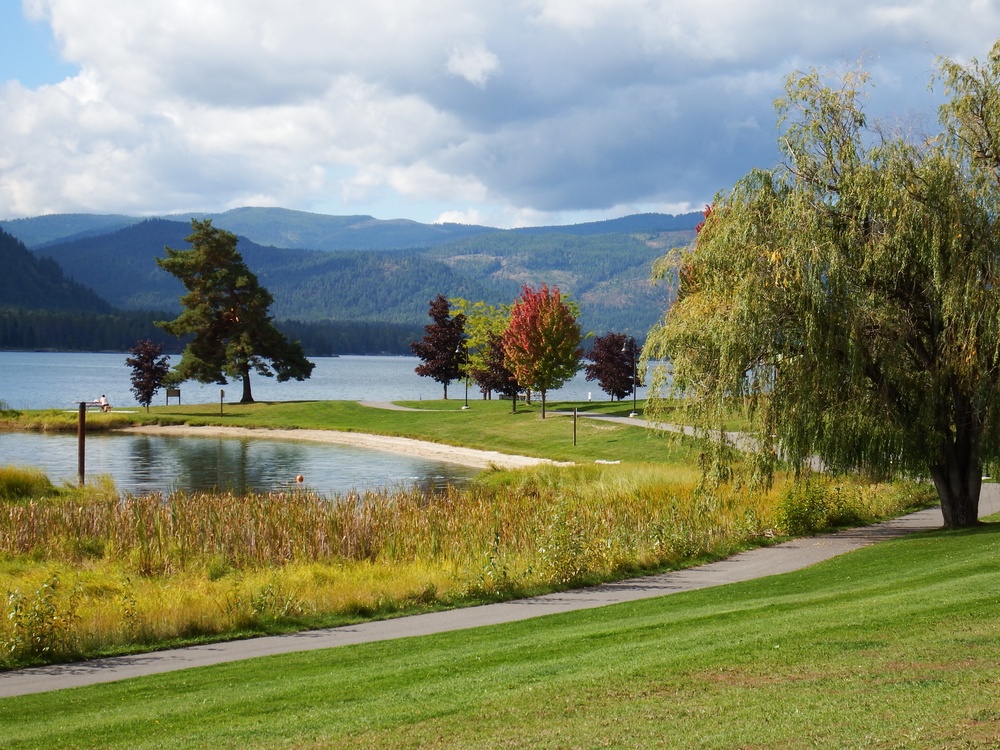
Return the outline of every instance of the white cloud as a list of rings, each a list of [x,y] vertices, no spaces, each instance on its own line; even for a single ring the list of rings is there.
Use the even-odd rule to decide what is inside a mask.
[[[485,86],[486,82],[500,70],[500,62],[497,56],[488,50],[481,43],[457,45],[451,52],[446,67],[449,73],[460,77],[481,88]]]
[[[524,0],[476,4],[453,0],[408,4],[387,0],[197,0],[25,0],[25,13],[50,25],[63,59],[80,72],[56,85],[27,88],[11,82],[0,87],[0,218],[54,211],[168,212],[261,203],[337,213],[368,213],[390,219],[397,210],[424,221],[452,216],[510,225],[601,217],[643,206],[700,206],[752,167],[772,165],[776,157],[773,100],[790,70],[851,62],[867,51],[879,81],[874,98],[903,111],[931,111],[925,89],[937,55],[985,58],[1000,25],[1000,11],[985,0],[846,0],[837,4],[802,3],[791,0]]]

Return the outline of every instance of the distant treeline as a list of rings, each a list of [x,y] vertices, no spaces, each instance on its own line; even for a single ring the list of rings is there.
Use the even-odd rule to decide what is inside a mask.
[[[155,325],[155,321],[172,319],[174,315],[169,313],[142,311],[131,311],[108,313],[86,313],[50,310],[0,309],[0,349],[14,350],[103,351],[126,351],[144,338],[163,344],[166,353],[179,353],[185,342],[168,335]],[[360,322],[317,322],[279,321],[276,326],[290,338],[301,341],[307,356],[328,356],[336,354],[381,354],[410,355],[409,343],[422,337],[423,327],[418,325]]]

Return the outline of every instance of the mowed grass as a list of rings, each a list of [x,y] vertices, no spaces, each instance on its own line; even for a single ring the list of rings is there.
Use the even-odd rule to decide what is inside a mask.
[[[144,423],[235,426],[249,428],[294,429],[327,429],[399,436],[473,448],[566,461],[589,463],[596,461],[691,462],[695,453],[663,432],[625,424],[586,418],[586,413],[628,417],[632,402],[549,403],[544,421],[539,404],[519,404],[514,414],[509,401],[470,401],[470,409],[462,410],[463,400],[399,402],[418,411],[402,411],[369,407],[350,401],[261,402],[247,405],[225,404],[220,417],[219,404],[158,406],[149,411],[87,415],[87,425],[94,429],[113,429]],[[0,421],[0,429],[76,430],[76,414],[43,410]],[[575,446],[573,408],[578,408]]]
[[[1000,526],[989,524],[975,530],[924,534],[867,548],[797,573],[628,604],[455,633],[261,659],[65,691],[0,700],[0,744],[7,748],[52,747],[157,748],[574,748],[994,748],[1000,743],[1000,602],[996,572]]]

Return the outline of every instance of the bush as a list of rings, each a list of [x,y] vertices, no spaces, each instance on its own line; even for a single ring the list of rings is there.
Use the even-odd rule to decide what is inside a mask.
[[[780,533],[790,536],[801,536],[834,529],[865,525],[906,510],[935,504],[934,492],[906,482],[872,484],[853,478],[834,479],[812,476],[802,481],[794,482],[787,487],[775,511],[775,524]]]
[[[45,657],[46,661],[73,653],[73,640],[78,619],[77,613],[80,591],[76,586],[67,597],[61,596],[61,585],[57,575],[53,575],[32,595],[26,595],[16,590],[9,592],[4,619],[9,630],[0,632],[0,649],[9,660],[22,663],[25,657]]]
[[[43,471],[34,468],[10,466],[0,467],[0,500],[6,501],[38,498],[55,494],[57,491]]]

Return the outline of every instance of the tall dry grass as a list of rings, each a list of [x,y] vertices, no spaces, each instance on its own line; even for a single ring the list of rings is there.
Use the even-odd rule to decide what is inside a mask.
[[[500,472],[466,489],[430,496],[418,491],[370,492],[329,500],[306,491],[243,496],[226,492],[121,497],[108,486],[84,494],[0,504],[0,589],[8,593],[0,629],[0,661],[7,666],[163,643],[175,639],[318,625],[439,604],[513,596],[603,580],[724,555],[783,532],[778,523],[799,500],[802,493],[779,482],[768,491],[755,493],[730,486],[706,489],[691,472],[658,465],[547,468],[526,472]],[[854,508],[852,518],[885,516],[919,502],[920,488],[908,485],[868,485],[816,477],[811,493]]]

